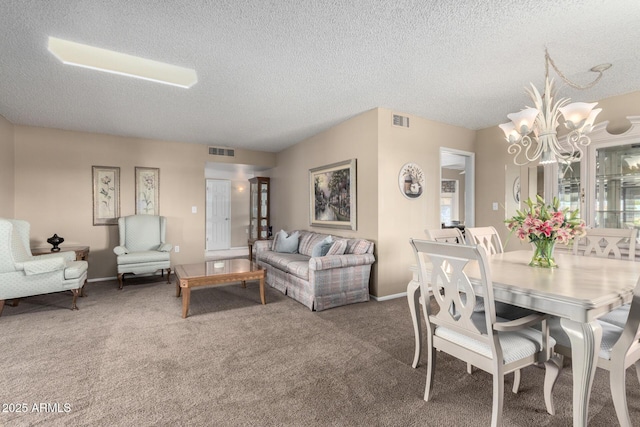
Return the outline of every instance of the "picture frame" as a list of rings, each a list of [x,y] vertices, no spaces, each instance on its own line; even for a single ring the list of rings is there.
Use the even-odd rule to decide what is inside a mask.
[[[421,167],[414,163],[409,162],[403,165],[400,170],[398,177],[398,183],[401,193],[408,199],[416,199],[422,196],[425,184],[424,173]]]
[[[120,214],[120,168],[108,166],[92,166],[92,178],[93,186],[92,190],[93,200],[93,225],[117,225]]]
[[[310,226],[316,226],[356,230],[357,228],[356,171],[356,158],[314,168],[309,170],[309,200]]]
[[[135,213],[138,214],[159,215],[159,177],[160,169],[158,168],[140,167],[135,167]]]

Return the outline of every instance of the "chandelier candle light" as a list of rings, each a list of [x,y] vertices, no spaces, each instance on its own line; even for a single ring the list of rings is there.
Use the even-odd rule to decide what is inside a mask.
[[[578,210],[559,209],[559,200],[554,197],[552,204],[548,205],[538,194],[535,204],[530,198],[524,203],[529,207],[521,211],[517,210],[517,215],[505,221],[509,230],[522,240],[528,240],[534,247],[534,254],[529,265],[534,267],[553,268],[557,267],[554,257],[554,250],[557,242],[567,245],[575,239],[585,235],[585,223],[578,216]]]
[[[593,67],[591,71],[599,73],[598,77],[592,82],[585,86],[580,86],[570,81],[561,73],[545,49],[545,87],[542,95],[531,82],[531,89],[527,88],[526,92],[534,102],[535,108],[528,107],[516,113],[506,115],[512,121],[499,125],[509,143],[508,153],[514,155],[514,163],[520,166],[539,160],[540,165],[558,162],[567,164],[580,160],[583,150],[591,141],[587,135],[592,129],[595,119],[602,109],[594,109],[597,103],[570,102],[569,98],[556,99],[557,93],[554,87],[554,80],[549,78],[549,65],[551,65],[561,78],[569,85],[577,89],[587,89],[595,85],[600,79],[604,71],[611,67],[611,64],[603,64]],[[566,142],[561,145],[557,137],[558,120],[561,114],[564,119],[566,127],[569,131]]]

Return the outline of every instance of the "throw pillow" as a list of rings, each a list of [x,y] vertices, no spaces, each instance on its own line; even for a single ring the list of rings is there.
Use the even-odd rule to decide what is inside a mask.
[[[342,255],[344,254],[346,250],[347,244],[346,240],[336,240],[332,245],[328,251],[326,255]]]
[[[311,257],[316,257],[325,256],[329,250],[333,243],[333,241],[332,236],[328,236],[314,246],[312,250]]]
[[[291,235],[287,235],[287,234],[284,230],[280,230],[280,231],[275,242],[275,252],[286,253],[297,253],[298,248],[299,234],[297,231],[293,232]]]

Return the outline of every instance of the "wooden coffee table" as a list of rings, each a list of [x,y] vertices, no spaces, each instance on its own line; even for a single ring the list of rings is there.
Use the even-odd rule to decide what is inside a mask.
[[[202,286],[226,284],[239,281],[242,283],[242,287],[246,287],[246,280],[260,280],[260,295],[262,304],[266,304],[264,282],[265,274],[265,270],[253,262],[246,259],[229,259],[227,260],[208,261],[202,263],[181,265],[175,266],[176,284],[176,297],[180,297],[182,292],[182,317],[187,318],[190,301],[191,288]]]

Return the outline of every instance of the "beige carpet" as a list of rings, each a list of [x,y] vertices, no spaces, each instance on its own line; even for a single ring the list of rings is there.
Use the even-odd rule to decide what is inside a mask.
[[[154,278],[127,279],[124,290],[118,291],[116,281],[87,284],[87,297],[79,300],[80,311],[70,312],[71,294],[55,294],[24,299],[18,307],[6,307],[0,321],[0,344],[3,369],[0,378],[0,425],[9,426],[353,426],[488,426],[491,414],[491,377],[483,372],[466,375],[464,363],[438,353],[433,401],[424,403],[425,368],[412,369],[413,335],[406,299],[363,303],[315,313],[269,287],[266,306],[260,305],[257,283],[248,283],[246,290],[237,285],[194,289],[189,319],[181,319],[181,301],[174,296],[174,286]],[[510,393],[512,376],[507,379],[503,422],[508,426],[571,426],[571,368],[566,367],[554,393],[558,415],[552,417],[545,412],[542,389],[544,370],[534,367],[524,370],[520,394]],[[590,426],[618,425],[609,392],[607,372],[597,371],[590,404]],[[632,418],[640,425],[640,389],[633,367],[628,372],[628,392]],[[24,405],[27,412],[16,412],[16,404]]]

